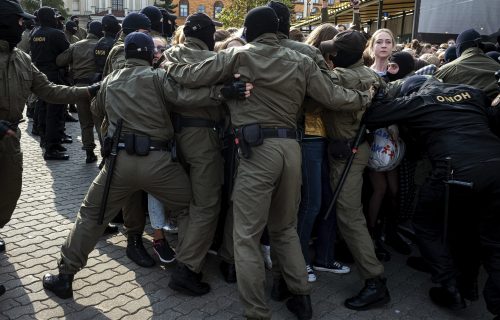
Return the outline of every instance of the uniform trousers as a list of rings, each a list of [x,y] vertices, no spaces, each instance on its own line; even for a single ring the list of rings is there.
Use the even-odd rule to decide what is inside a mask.
[[[306,295],[310,293],[311,288],[308,282],[304,259],[301,253],[301,247],[296,228],[297,224],[297,215],[300,199],[301,175],[301,155],[299,143],[293,139],[265,138],[263,145],[252,147],[250,159],[240,159],[233,194],[234,232],[233,231],[236,272],[238,279],[237,283],[241,299],[245,309],[245,316],[254,319],[270,319],[271,313],[265,298],[265,270],[260,248],[260,239],[267,224],[272,247],[280,266],[283,277],[290,291],[294,294]]]
[[[78,101],[77,106],[78,117],[81,129],[83,148],[81,149],[90,151],[94,150],[96,146],[94,136],[94,123],[98,122],[93,120],[93,115],[90,108],[90,101]],[[75,85],[78,87],[85,87],[89,85],[88,83],[79,82]],[[96,131],[99,132],[100,127],[96,127]]]
[[[143,190],[151,194],[174,210],[180,210],[188,207],[191,196],[189,180],[185,172],[179,164],[171,161],[170,153],[166,151],[151,151],[148,156],[141,157],[133,155],[129,155],[122,151],[117,156],[116,163],[107,201],[103,224],[98,226],[97,221],[108,170],[109,160],[107,160],[105,165],[93,182],[89,189],[81,206],[75,222],[69,235],[61,249],[61,262],[59,266],[60,273],[74,274],[86,265],[88,256],[95,246],[107,225],[123,206],[129,197],[138,191]]]
[[[21,133],[19,129],[17,129],[16,136],[4,137],[0,142],[0,176],[2,177],[2,181],[0,184],[0,228],[3,228],[10,220],[15,208],[21,193],[23,164],[23,156],[20,147],[20,141]]]
[[[368,163],[370,150],[367,142],[359,146],[358,150],[336,203],[337,225],[353,257],[361,277],[364,280],[376,277],[382,275],[384,271],[384,267],[376,257],[373,242],[369,234],[365,217],[363,213],[363,209],[361,197],[363,181],[363,173]],[[329,154],[331,184],[333,193],[334,192],[346,164],[346,160],[336,160]]]
[[[180,132],[176,134],[177,147],[188,170],[193,196],[189,206],[189,214],[180,213],[178,217],[179,236],[177,260],[185,265],[192,271],[196,273],[200,272],[207,253],[213,241],[217,225],[221,201],[221,190],[223,182],[223,161],[221,153],[221,144],[218,132],[212,128],[196,127],[183,127]]]

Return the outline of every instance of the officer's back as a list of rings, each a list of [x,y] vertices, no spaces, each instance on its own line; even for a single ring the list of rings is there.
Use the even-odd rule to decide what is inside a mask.
[[[99,40],[95,46],[94,53],[93,53],[97,70],[97,73],[102,74],[105,66],[106,60],[109,54],[115,43],[116,36],[120,29],[121,28],[118,21],[115,16],[111,15],[106,15],[102,20],[102,25],[104,36]]]

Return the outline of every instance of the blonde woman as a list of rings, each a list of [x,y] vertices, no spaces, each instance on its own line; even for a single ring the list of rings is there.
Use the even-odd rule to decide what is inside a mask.
[[[370,55],[374,61],[370,68],[376,72],[381,76],[385,75],[387,70],[389,59],[395,47],[395,39],[393,33],[388,29],[378,29],[373,35],[370,39],[367,46]]]

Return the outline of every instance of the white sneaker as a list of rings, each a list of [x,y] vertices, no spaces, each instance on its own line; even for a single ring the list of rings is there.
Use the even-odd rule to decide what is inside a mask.
[[[310,265],[306,265],[306,270],[308,274],[308,282],[314,282],[318,279],[317,278],[315,274],[314,271],[311,267]]]
[[[177,234],[178,232],[178,228],[176,219],[172,218],[167,218],[165,226],[163,228],[164,231],[171,234]]]
[[[330,272],[340,274],[345,274],[350,272],[350,268],[347,266],[336,261],[332,263],[325,266],[323,265],[316,264],[313,266],[314,270],[319,271]]]
[[[261,249],[264,260],[265,266],[268,270],[271,270],[272,268],[272,262],[270,254],[270,246],[262,245],[261,244]]]

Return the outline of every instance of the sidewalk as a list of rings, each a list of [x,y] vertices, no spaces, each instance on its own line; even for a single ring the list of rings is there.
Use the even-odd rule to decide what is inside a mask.
[[[167,285],[173,266],[164,267],[159,265],[149,269],[137,266],[125,254],[126,239],[121,233],[102,239],[90,256],[87,267],[77,274],[73,283],[74,299],[62,300],[43,290],[41,279],[46,272],[57,272],[60,246],[66,238],[85,194],[91,182],[98,172],[97,163],[85,164],[85,153],[82,149],[79,123],[66,123],[67,133],[73,136],[75,143],[66,146],[70,155],[70,161],[44,162],[38,138],[30,135],[31,126],[31,122],[21,124],[24,158],[23,191],[11,221],[1,232],[7,248],[6,253],[0,255],[0,281],[8,290],[0,299],[0,319],[124,319],[243,319],[236,285],[225,284],[218,270],[218,258],[209,255],[204,271],[204,280],[210,283],[212,289],[209,294],[196,298],[180,295],[169,289]],[[318,281],[314,283],[312,297],[315,319],[493,319],[486,309],[482,298],[460,313],[452,313],[436,307],[429,301],[427,293],[431,285],[428,275],[410,269],[404,264],[406,257],[394,253],[392,261],[385,264],[392,301],[387,307],[358,313],[343,307],[344,299],[356,294],[362,285],[355,267],[349,275],[318,273]],[[295,319],[284,304],[269,300],[273,311],[273,319]],[[146,248],[151,253],[151,230],[148,225],[145,237]],[[268,282],[268,295],[272,283]],[[268,271],[268,280],[272,277]]]

